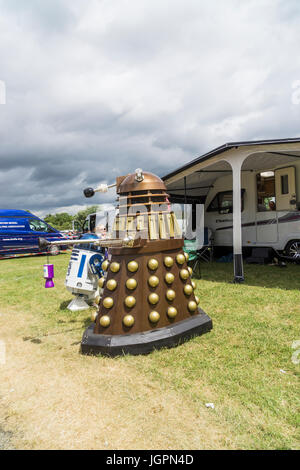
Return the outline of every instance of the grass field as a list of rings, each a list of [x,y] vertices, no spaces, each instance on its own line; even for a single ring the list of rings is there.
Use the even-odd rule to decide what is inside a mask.
[[[269,266],[245,266],[246,282],[242,285],[232,284],[232,264],[202,264],[203,279],[196,281],[200,305],[213,319],[214,327],[211,333],[194,339],[174,349],[157,351],[147,356],[111,358],[80,356],[79,347],[83,331],[90,322],[91,310],[73,314],[65,309],[72,296],[64,289],[64,279],[69,256],[65,254],[52,259],[55,266],[55,289],[45,289],[42,274],[43,257],[4,260],[0,261],[0,342],[6,346],[6,363],[0,362],[0,447],[7,447],[29,449],[293,449],[299,448],[299,366],[292,361],[292,342],[300,339],[300,267],[292,265],[285,269]],[[205,403],[214,403],[215,409],[205,407]]]

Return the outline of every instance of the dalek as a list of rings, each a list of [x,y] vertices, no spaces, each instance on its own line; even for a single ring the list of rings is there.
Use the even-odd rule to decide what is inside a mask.
[[[105,273],[98,282],[102,293],[95,321],[84,333],[81,345],[82,354],[101,354],[111,356],[127,354],[146,354],[156,349],[175,346],[193,337],[212,330],[212,321],[199,306],[199,299],[195,294],[195,285],[191,278],[192,270],[188,265],[188,256],[183,250],[184,241],[175,215],[171,209],[165,184],[157,175],[137,169],[134,173],[118,178],[115,186],[118,197],[118,212],[114,221],[112,239],[103,241],[108,247],[108,259],[103,262],[102,267]],[[84,192],[87,197],[93,196],[96,191],[105,192],[109,187],[101,184],[97,189],[87,188]]]
[[[134,173],[117,178],[116,184],[108,185],[102,184],[95,189],[89,188],[84,190],[85,197],[91,197],[97,192],[107,192],[109,188],[116,187],[118,198],[118,205],[110,239],[89,240],[93,245],[108,248],[108,258],[101,264],[104,275],[98,280],[101,293],[98,310],[94,316],[94,321],[84,332],[81,344],[81,353],[86,354],[100,354],[112,357],[127,354],[146,354],[156,349],[176,346],[193,337],[209,332],[212,328],[212,320],[199,306],[200,300],[195,294],[195,285],[191,278],[192,270],[188,265],[188,256],[183,249],[184,241],[175,215],[171,208],[165,184],[159,177],[151,173],[137,169]],[[58,245],[62,242],[50,242],[43,238],[39,238],[40,249],[45,249],[52,245]],[[64,240],[63,245],[75,245],[86,244],[87,240]]]

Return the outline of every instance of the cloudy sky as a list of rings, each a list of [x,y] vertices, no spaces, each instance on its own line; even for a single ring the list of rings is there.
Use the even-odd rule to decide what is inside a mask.
[[[0,104],[0,208],[25,208],[41,214],[67,209],[71,212],[88,202],[82,195],[82,188],[104,182],[113,183],[116,176],[128,173],[139,167],[163,175],[201,154],[228,141],[300,136],[300,105],[291,98],[300,85],[300,0],[140,0],[0,0],[0,80],[6,84],[6,104]],[[112,192],[105,196],[97,195],[90,203],[110,202],[115,198]]]

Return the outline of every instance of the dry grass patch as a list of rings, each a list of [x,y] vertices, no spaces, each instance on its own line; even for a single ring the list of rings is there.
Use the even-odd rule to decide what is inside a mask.
[[[174,391],[162,389],[159,384],[142,374],[121,359],[109,359],[79,356],[77,350],[62,348],[59,353],[18,338],[12,343],[16,353],[10,355],[5,370],[1,369],[1,404],[6,428],[13,432],[12,442],[17,448],[34,449],[116,449],[161,448],[172,449],[205,448],[218,447],[224,444],[221,428],[211,427],[203,415],[194,413],[187,402],[182,402],[182,396]]]
[[[63,284],[68,258],[67,254],[54,259],[56,278],[56,288],[48,291],[43,288],[42,270],[43,258],[17,259],[0,262],[0,339],[5,341],[7,348],[7,360],[5,365],[0,367],[0,428],[10,433],[10,444],[17,448],[36,449],[133,449],[298,448],[297,418],[299,399],[298,366],[291,362],[291,342],[299,338],[300,283],[299,268],[292,265],[283,272],[273,267],[247,266],[247,283],[239,286],[228,283],[232,276],[232,266],[214,264],[203,267],[204,279],[197,282],[197,293],[201,299],[201,307],[213,317],[214,327],[212,332],[174,349],[155,352],[149,356],[116,358],[88,357],[79,355],[79,345],[83,331],[89,322],[90,311],[72,313],[65,309],[71,298]],[[207,401],[215,404],[215,410],[205,408]]]

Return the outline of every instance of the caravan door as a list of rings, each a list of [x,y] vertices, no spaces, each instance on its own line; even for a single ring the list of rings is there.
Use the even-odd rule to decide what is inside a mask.
[[[276,205],[275,178],[274,170],[270,171],[264,171],[256,175],[257,197],[256,220],[256,235],[257,245],[264,246],[272,245],[278,241],[278,225]]]
[[[277,211],[290,210],[296,210],[296,194],[295,171],[295,167],[287,167],[275,170],[275,177],[276,199],[276,207]]]

